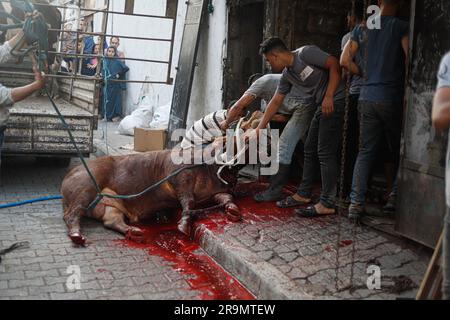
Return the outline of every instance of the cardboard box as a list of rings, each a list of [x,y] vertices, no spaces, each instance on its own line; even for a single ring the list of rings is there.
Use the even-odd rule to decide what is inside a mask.
[[[167,134],[166,130],[155,130],[149,129],[135,128],[134,149],[135,151],[139,152],[160,151],[165,149],[165,146]]]

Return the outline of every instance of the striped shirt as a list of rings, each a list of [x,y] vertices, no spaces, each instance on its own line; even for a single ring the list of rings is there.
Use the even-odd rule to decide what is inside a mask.
[[[225,132],[221,131],[220,124],[226,120],[228,111],[226,110],[221,110],[210,114],[198,121],[187,131],[184,139],[181,144],[181,149],[188,149],[196,146],[200,146],[211,143],[217,138],[225,135]]]

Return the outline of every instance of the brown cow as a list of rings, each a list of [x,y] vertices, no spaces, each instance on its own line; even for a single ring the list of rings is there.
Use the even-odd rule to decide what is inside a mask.
[[[86,241],[81,232],[80,221],[82,217],[89,217],[102,221],[105,227],[116,231],[127,236],[138,237],[142,234],[142,230],[137,227],[131,226],[150,218],[159,212],[170,209],[182,208],[184,214],[179,226],[180,230],[190,236],[192,217],[190,211],[207,206],[212,202],[218,205],[222,205],[231,221],[239,221],[241,216],[238,207],[234,204],[231,189],[237,182],[238,168],[226,168],[221,176],[229,185],[222,182],[217,175],[218,165],[205,165],[184,171],[171,179],[156,189],[138,198],[129,200],[120,200],[105,198],[90,213],[86,209],[96,198],[97,194],[96,189],[84,168],[80,166],[71,171],[63,182],[61,192],[63,196],[64,218],[68,228],[69,235],[73,242],[79,245],[85,245]],[[165,178],[175,171],[187,165],[175,165],[171,159],[171,150],[134,155],[100,158],[90,162],[89,166],[103,193],[114,195],[124,195],[137,194]]]

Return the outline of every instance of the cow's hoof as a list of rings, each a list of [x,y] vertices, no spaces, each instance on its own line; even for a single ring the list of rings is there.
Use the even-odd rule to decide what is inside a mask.
[[[126,235],[126,239],[134,242],[143,243],[145,242],[144,231],[141,229],[136,227],[132,227],[127,231]]]
[[[86,238],[79,233],[77,232],[75,233],[73,233],[69,234],[69,236],[72,241],[75,245],[85,247],[86,245]]]
[[[189,237],[193,236],[192,235],[192,220],[190,217],[184,216],[180,221],[178,225],[178,230],[182,233]]]
[[[229,221],[234,222],[238,222],[242,221],[242,216],[240,211],[238,207],[234,204],[230,204],[225,207],[226,215]]]

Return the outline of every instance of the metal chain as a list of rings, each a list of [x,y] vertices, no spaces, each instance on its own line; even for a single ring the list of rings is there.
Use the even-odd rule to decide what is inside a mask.
[[[350,108],[350,98],[351,76],[348,71],[346,82],[345,113],[344,118],[343,134],[341,160],[340,185],[337,231],[336,256],[335,267],[336,271],[335,286],[337,292],[348,288],[351,290],[354,286],[354,275],[357,245],[357,240],[359,221],[354,221],[352,229],[352,241],[351,264],[350,285],[342,289],[339,288],[340,251],[342,235],[342,216],[345,211],[345,196],[344,192],[345,180],[345,169],[347,158],[348,132]],[[367,75],[368,41],[368,34],[366,30],[364,40],[366,44],[365,49],[365,61],[364,79],[366,79]],[[367,18],[367,9],[368,5],[367,0],[364,0],[364,22]],[[357,0],[352,0],[352,13],[354,17],[356,8],[355,1]],[[359,136],[359,151],[362,145],[361,133]]]
[[[360,220],[355,220],[353,225],[352,234],[352,243],[351,264],[350,287],[351,292],[354,287],[354,276],[356,253],[357,249],[356,248],[357,244],[358,228],[360,225]],[[369,33],[367,25],[367,10],[370,0],[364,0],[364,24],[365,22],[364,31],[364,42],[365,47],[364,56],[364,80],[366,83],[368,75],[367,71],[368,67],[369,43]],[[360,151],[362,148],[362,122],[360,120],[359,149]],[[362,114],[360,119],[362,120]]]

